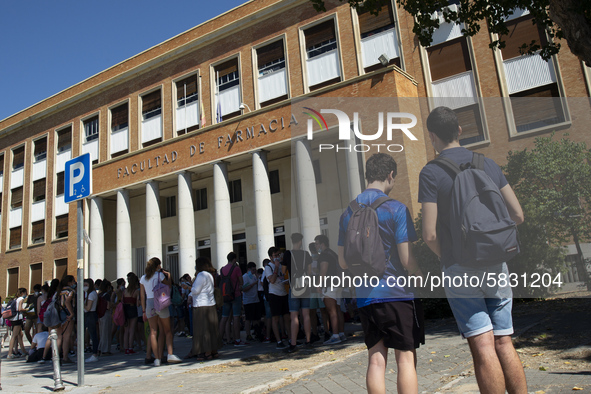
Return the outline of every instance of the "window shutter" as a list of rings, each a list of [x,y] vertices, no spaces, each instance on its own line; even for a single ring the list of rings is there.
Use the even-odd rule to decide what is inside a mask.
[[[431,47],[427,49],[432,81],[436,81],[446,77],[452,76],[472,69],[466,41],[465,37],[462,37]]]
[[[161,107],[161,94],[160,89],[156,91],[142,96],[142,113],[150,112],[157,109]]]
[[[119,106],[111,110],[111,126],[112,130],[116,130],[122,126],[128,124],[128,103]]]
[[[180,81],[176,82],[177,90],[177,100],[178,100],[184,97],[189,97],[197,92],[197,75],[193,75]],[[185,85],[186,87],[186,95],[185,92]]]
[[[306,48],[311,48],[309,47],[315,46],[323,42],[336,38],[335,33],[334,24],[334,20],[330,20],[322,23],[312,27],[304,31],[306,42]]]
[[[65,184],[64,173],[63,171],[59,173],[58,173],[56,177],[56,195],[58,196],[64,194],[65,190]]]
[[[454,110],[457,116],[459,123],[462,128],[462,133],[459,139],[467,139],[482,136],[484,135],[478,104],[465,107]]]
[[[279,40],[264,47],[257,49],[257,57],[258,67],[260,68],[264,65],[272,62],[277,60],[285,58],[284,51],[283,40]]]
[[[548,85],[511,95],[511,104],[514,116],[516,127],[523,126],[545,120],[554,120],[548,124],[564,121],[563,112],[560,104],[560,100],[551,98],[556,97],[560,97],[557,84]],[[544,98],[542,99],[532,99],[534,98]]]
[[[33,202],[42,201],[40,200],[45,200],[46,190],[46,179],[44,178],[33,182]]]
[[[43,220],[32,223],[32,234],[31,238],[34,243],[36,240],[40,241],[44,238],[45,222],[46,221]]]
[[[22,186],[11,190],[12,194],[11,205],[12,208],[17,208],[22,206],[23,196],[23,188]]]
[[[383,5],[380,10],[378,15],[373,15],[368,11],[358,14],[359,25],[360,29],[360,33],[362,37],[366,34],[379,29],[389,26],[394,26],[393,14],[390,1],[388,0],[387,4]]]
[[[47,148],[47,137],[43,137],[43,138],[36,140],[34,144],[34,156],[37,157],[41,156],[45,154],[46,154]]]
[[[17,227],[10,229],[10,248],[17,248],[21,246],[21,227]]]
[[[23,166],[24,164],[24,155],[25,151],[24,146],[19,147],[13,150],[13,169],[17,169]]]
[[[4,154],[0,155],[0,175],[3,174],[4,170]]]
[[[58,131],[58,151],[61,151],[66,150],[71,148],[71,127]]]
[[[67,214],[56,217],[56,237],[59,238],[67,236],[68,232],[68,214]]]
[[[509,30],[509,34],[505,36],[501,36],[501,39],[505,41],[505,47],[501,51],[503,60],[507,60],[521,55],[519,48],[524,44],[528,44],[535,40],[537,45],[545,45],[547,42],[544,32],[536,25],[532,24],[533,16],[519,18],[506,22],[506,25]]]
[[[218,65],[215,68],[216,75],[219,71],[219,76],[220,78],[224,76],[238,71],[238,60],[239,59],[235,58]]]

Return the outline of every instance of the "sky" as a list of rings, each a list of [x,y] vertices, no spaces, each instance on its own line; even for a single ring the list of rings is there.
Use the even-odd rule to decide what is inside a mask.
[[[27,1],[5,0],[0,2],[0,121],[37,103],[110,67],[208,20],[246,2],[247,0],[121,0],[33,0]]]

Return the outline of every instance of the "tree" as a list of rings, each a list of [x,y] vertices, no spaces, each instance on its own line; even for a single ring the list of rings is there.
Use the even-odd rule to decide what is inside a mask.
[[[584,143],[578,143],[568,139],[566,134],[559,141],[553,140],[553,134],[548,137],[539,137],[534,140],[534,149],[509,152],[507,164],[504,168],[507,174],[507,180],[513,187],[524,209],[526,223],[530,222],[534,230],[538,231],[537,237],[544,239],[551,245],[561,246],[574,241],[578,257],[577,268],[589,287],[591,286],[583,261],[584,261],[580,243],[591,239],[591,152]]]
[[[527,9],[533,17],[533,22],[540,27],[548,32],[550,39],[548,43],[542,46],[535,43],[524,43],[521,48],[524,53],[531,53],[541,50],[540,54],[546,60],[560,51],[561,45],[557,40],[565,39],[572,53],[591,67],[591,0],[500,0],[496,1],[482,0],[459,0],[460,6],[458,12],[451,11],[445,6],[458,1],[440,0],[398,0],[398,4],[415,18],[413,31],[423,46],[429,46],[432,41],[432,36],[435,29],[439,27],[439,20],[430,18],[432,13],[443,10],[443,15],[446,22],[464,23],[462,31],[465,36],[473,36],[480,31],[480,22],[484,21],[488,24],[490,32],[498,34],[501,39],[492,42],[489,46],[493,48],[504,48],[503,35],[507,35],[509,31],[505,23],[505,18],[513,13],[515,9]],[[379,12],[382,6],[387,0],[338,0],[348,2],[350,6],[361,12],[369,11],[376,16]],[[316,10],[320,12],[326,10],[324,0],[310,0]]]

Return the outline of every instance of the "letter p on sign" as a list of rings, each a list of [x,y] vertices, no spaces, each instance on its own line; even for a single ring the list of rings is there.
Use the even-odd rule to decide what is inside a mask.
[[[67,203],[75,201],[89,196],[92,192],[92,168],[90,154],[87,153],[66,162],[65,167],[65,192],[64,201]]]

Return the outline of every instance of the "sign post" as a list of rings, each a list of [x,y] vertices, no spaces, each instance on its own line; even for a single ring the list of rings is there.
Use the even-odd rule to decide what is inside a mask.
[[[84,386],[84,294],[83,290],[84,252],[83,202],[85,198],[92,194],[92,164],[90,154],[87,153],[70,160],[65,163],[65,186],[64,201],[67,203],[77,201],[77,305],[77,314],[78,318],[77,335],[77,352],[78,386]]]

